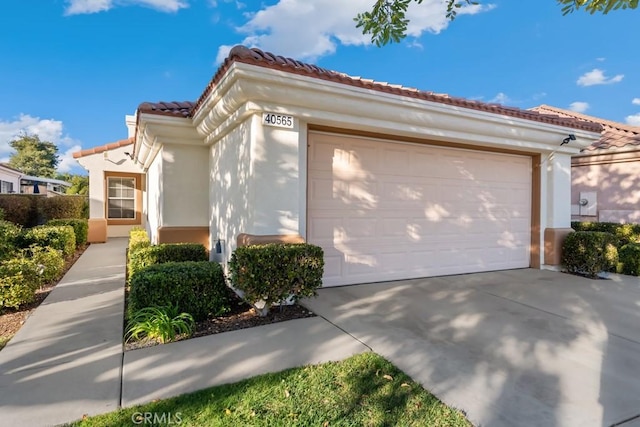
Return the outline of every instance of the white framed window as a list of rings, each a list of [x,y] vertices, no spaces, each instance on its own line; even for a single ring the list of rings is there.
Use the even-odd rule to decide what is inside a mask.
[[[4,181],[0,181],[0,193],[13,193],[14,191],[13,186],[13,182]]]
[[[132,177],[108,177],[108,219],[135,219],[135,195],[136,179]]]

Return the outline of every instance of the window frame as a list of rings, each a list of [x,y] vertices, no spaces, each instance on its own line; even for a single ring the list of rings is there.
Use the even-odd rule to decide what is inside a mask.
[[[134,176],[106,176],[106,202],[105,206],[106,210],[106,219],[109,221],[132,221],[137,220],[137,203],[138,205],[137,197],[137,190],[138,178]],[[133,200],[133,206],[131,209],[133,213],[133,217],[110,217],[110,204],[111,200],[129,201]],[[111,184],[112,180],[119,180],[121,183],[125,180],[133,180],[133,187],[131,187],[133,194],[131,197],[115,197],[110,196]],[[121,214],[125,208],[120,207]]]

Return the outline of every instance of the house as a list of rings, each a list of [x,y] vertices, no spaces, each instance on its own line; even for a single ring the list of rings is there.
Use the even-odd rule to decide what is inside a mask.
[[[570,231],[571,157],[600,139],[600,124],[480,102],[355,77],[239,45],[234,48],[195,102],[140,103],[135,115],[126,118],[130,139],[76,153],[76,158],[90,173],[90,230],[95,242],[119,235],[133,225],[146,227],[154,243],[181,241],[205,242],[217,260],[228,261],[240,235],[300,237],[325,249],[324,286],[328,286],[558,264],[561,240]]]
[[[19,170],[15,169],[4,163],[0,163],[0,193],[5,194],[9,194],[16,193],[20,191],[20,178],[22,174]]]
[[[20,193],[25,194],[42,194],[51,197],[65,194],[67,189],[73,184],[62,180],[26,175],[22,175],[20,179]]]
[[[571,165],[572,183],[571,205],[572,219],[580,221],[592,221],[626,223],[640,223],[640,128],[546,105],[542,105],[533,109],[538,112],[576,119],[602,126],[602,131],[599,139],[572,157]]]

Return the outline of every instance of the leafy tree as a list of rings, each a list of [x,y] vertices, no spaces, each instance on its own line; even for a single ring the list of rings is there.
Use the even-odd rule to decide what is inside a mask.
[[[409,21],[406,17],[407,8],[413,1],[422,4],[424,0],[376,0],[371,10],[359,14],[354,18],[357,28],[362,28],[363,34],[371,35],[371,41],[379,47],[393,42],[397,42],[406,37],[407,26]],[[637,9],[639,0],[556,0],[561,7],[562,14],[566,15],[575,11],[582,9],[591,14],[599,13],[606,14],[613,10],[622,9]],[[447,0],[447,18],[453,21],[456,17],[457,10],[466,5],[476,5],[481,3],[473,0]]]
[[[51,178],[55,175],[57,166],[59,162],[58,149],[54,143],[45,141],[41,141],[37,135],[24,134],[8,143],[16,151],[10,158],[9,165],[19,170],[28,175]]]
[[[72,184],[68,189],[67,187],[66,194],[75,195],[87,195],[89,191],[89,177],[84,175],[79,175],[66,172],[57,174],[54,179],[56,179],[68,182]]]

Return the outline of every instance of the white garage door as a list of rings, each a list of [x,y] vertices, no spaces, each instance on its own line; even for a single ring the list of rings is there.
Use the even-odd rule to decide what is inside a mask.
[[[532,173],[530,157],[393,142],[358,137],[311,132],[309,136],[308,169],[308,216],[307,241],[322,247],[325,252],[324,286],[329,286],[528,267],[530,263],[531,204]]]

